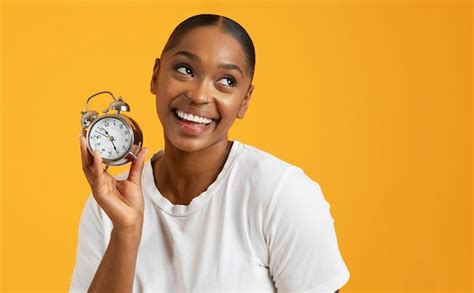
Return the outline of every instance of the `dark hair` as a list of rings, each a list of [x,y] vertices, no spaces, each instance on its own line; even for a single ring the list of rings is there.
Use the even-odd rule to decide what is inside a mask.
[[[213,14],[198,14],[190,17],[180,23],[173,31],[163,49],[162,54],[178,45],[184,35],[193,29],[203,26],[219,26],[224,32],[228,33],[236,39],[240,44],[245,53],[247,60],[249,72],[252,80],[254,72],[256,59],[255,56],[255,51],[253,43],[249,35],[243,27],[235,21],[227,17]]]

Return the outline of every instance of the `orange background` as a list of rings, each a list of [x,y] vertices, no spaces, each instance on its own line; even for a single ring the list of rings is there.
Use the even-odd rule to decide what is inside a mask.
[[[2,291],[64,291],[68,288],[74,264],[79,218],[90,189],[81,171],[78,139],[80,115],[88,95],[100,90],[110,90],[125,97],[132,107],[131,114],[143,128],[145,145],[149,147],[149,155],[163,147],[162,129],[156,114],[154,98],[148,91],[154,61],[172,30],[180,21],[191,15],[204,12],[223,14],[240,22],[252,35],[257,51],[255,89],[246,118],[235,122],[229,137],[255,146],[303,168],[321,186],[330,205],[342,254],[352,277],[342,292],[473,292],[472,117],[472,2],[463,1],[303,1],[215,1],[63,1],[3,1],[1,9],[2,36],[1,163],[2,196],[1,223]],[[107,96],[94,100],[90,107],[101,110],[109,104]],[[115,168],[110,172],[117,174],[125,168]]]

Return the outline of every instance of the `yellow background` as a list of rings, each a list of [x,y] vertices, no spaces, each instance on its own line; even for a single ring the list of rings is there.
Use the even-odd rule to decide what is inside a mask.
[[[68,288],[74,263],[79,217],[90,189],[81,171],[78,139],[80,114],[87,96],[99,90],[110,90],[125,97],[132,107],[131,114],[143,128],[145,145],[149,147],[149,156],[163,147],[162,129],[156,114],[154,97],[149,93],[149,83],[154,61],[172,30],[180,21],[191,15],[206,12],[224,14],[240,22],[252,36],[257,50],[256,86],[247,116],[233,126],[229,137],[258,147],[302,168],[321,185],[330,205],[342,254],[352,277],[342,292],[473,292],[472,111],[472,3],[457,1],[345,1],[341,2],[245,1],[201,1],[97,1],[4,1],[1,10],[2,37],[1,164],[2,207],[1,211],[2,291],[64,291]],[[92,108],[103,109],[109,104],[108,96],[93,100]],[[117,174],[125,169],[116,167],[111,173]]]

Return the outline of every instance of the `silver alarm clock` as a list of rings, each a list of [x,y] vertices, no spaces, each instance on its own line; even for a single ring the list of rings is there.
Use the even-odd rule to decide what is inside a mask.
[[[110,91],[102,91],[89,96],[86,102],[86,109],[81,112],[81,124],[83,131],[86,131],[86,141],[88,150],[92,155],[94,150],[98,150],[102,156],[102,160],[106,165],[106,169],[111,165],[120,166],[136,159],[139,152],[143,145],[143,134],[138,124],[132,118],[120,113],[131,111],[129,106],[120,96],[118,100]],[[88,110],[88,103],[94,97],[101,94],[107,94],[113,97],[113,101],[107,109],[103,110],[103,114],[99,115],[97,111]],[[108,113],[111,111],[117,111],[114,113]]]

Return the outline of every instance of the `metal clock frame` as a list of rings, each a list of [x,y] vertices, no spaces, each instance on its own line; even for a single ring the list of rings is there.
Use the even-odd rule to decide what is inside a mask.
[[[90,146],[89,140],[90,138],[90,131],[95,124],[99,121],[106,118],[117,118],[125,124],[129,133],[134,133],[130,136],[132,141],[128,149],[123,155],[116,159],[109,159],[103,158],[103,161],[106,165],[105,170],[108,170],[109,165],[113,165],[117,166],[122,165],[137,158],[135,154],[138,154],[143,144],[143,134],[138,124],[135,120],[128,116],[120,113],[121,111],[126,112],[130,112],[130,107],[120,96],[118,101],[110,91],[100,91],[90,96],[86,101],[86,107],[85,111],[81,111],[81,124],[83,131],[87,129],[86,136],[86,142],[88,150],[92,155],[93,150]],[[103,114],[99,115],[97,111],[92,110],[88,110],[88,102],[94,97],[101,94],[107,94],[113,97],[113,101],[107,109],[103,110]],[[118,113],[107,113],[111,110],[115,110]]]
[[[129,132],[129,136],[131,139],[131,143],[125,153],[121,156],[116,159],[111,160],[103,157],[103,162],[109,165],[119,166],[137,158],[134,153],[138,153],[142,145],[143,138],[139,127],[137,123],[131,118],[125,115],[121,114],[114,114],[105,114],[97,118],[89,125],[87,131],[86,135],[87,143],[88,150],[93,154],[93,150],[90,146],[90,132],[94,125],[100,121],[107,118],[115,118],[120,120],[125,126]],[[138,140],[138,144],[134,143]]]

